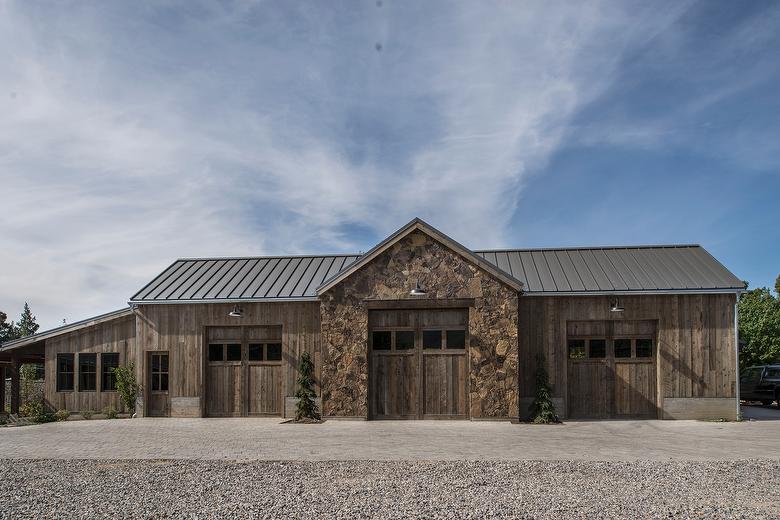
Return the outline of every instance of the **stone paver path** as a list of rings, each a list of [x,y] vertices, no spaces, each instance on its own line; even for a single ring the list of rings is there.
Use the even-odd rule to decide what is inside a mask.
[[[753,458],[780,459],[780,421],[717,423],[693,421],[622,421],[576,422],[546,426],[480,421],[331,421],[318,425],[283,424],[277,419],[240,418],[236,419],[146,419],[71,421],[13,428],[0,428],[0,458],[160,459],[299,460],[638,460],[727,460]]]

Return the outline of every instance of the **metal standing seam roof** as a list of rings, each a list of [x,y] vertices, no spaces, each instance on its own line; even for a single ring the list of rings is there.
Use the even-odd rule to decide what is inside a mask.
[[[613,293],[687,291],[695,292],[743,290],[745,284],[735,276],[699,245],[541,249],[476,251],[477,255],[505,270],[525,284],[525,294],[562,294]]]
[[[531,295],[624,293],[684,291],[697,292],[743,290],[745,285],[699,245],[493,250],[474,251],[477,255],[524,284],[524,293]],[[316,300],[317,288],[359,259],[360,255],[340,255],[181,259],[176,261],[131,298],[131,303],[174,303],[207,301],[266,300]]]
[[[317,256],[288,256],[233,258],[180,259],[176,261],[131,298],[130,302],[167,302],[255,300],[304,299],[316,299],[316,289],[320,284],[357,260],[360,255],[321,255]]]

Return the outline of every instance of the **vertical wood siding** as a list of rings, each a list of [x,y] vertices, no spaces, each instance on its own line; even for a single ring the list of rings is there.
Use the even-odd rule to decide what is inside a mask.
[[[658,366],[655,391],[658,395],[658,406],[662,408],[664,398],[735,398],[736,375],[734,343],[734,306],[737,298],[732,294],[698,295],[658,295],[624,296],[619,299],[625,310],[622,314],[609,312],[611,297],[520,297],[519,303],[520,398],[531,398],[534,393],[534,381],[535,355],[541,351],[546,356],[551,383],[556,397],[566,398],[567,392],[567,356],[566,345],[567,322],[574,320],[657,320]],[[651,391],[653,384],[643,379],[643,391]]]
[[[130,361],[134,360],[136,355],[135,317],[131,315],[122,317],[46,340],[45,345],[45,398],[54,409],[66,409],[72,412],[88,410],[99,412],[105,407],[110,405],[119,411],[123,411],[120,399],[117,392],[101,392],[102,365],[100,353],[119,353],[119,366],[124,366]],[[96,391],[79,391],[78,378],[78,357],[79,353],[97,353]],[[56,371],[57,353],[75,353],[74,364],[74,392],[56,392],[57,375]]]

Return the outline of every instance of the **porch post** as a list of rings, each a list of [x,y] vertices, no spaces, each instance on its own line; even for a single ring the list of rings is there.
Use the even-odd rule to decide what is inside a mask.
[[[0,413],[5,413],[5,401],[6,395],[5,391],[6,381],[5,366],[0,364]]]
[[[12,359],[11,374],[11,401],[10,405],[12,414],[19,414],[20,402],[20,363],[17,357]]]

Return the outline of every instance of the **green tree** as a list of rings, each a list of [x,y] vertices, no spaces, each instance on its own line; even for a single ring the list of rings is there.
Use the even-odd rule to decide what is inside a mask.
[[[295,421],[308,420],[320,420],[320,415],[317,409],[315,400],[316,394],[314,390],[313,371],[314,367],[308,352],[304,352],[299,363],[297,382],[298,388],[295,395],[298,399],[296,407]]]
[[[536,357],[535,381],[536,391],[534,399],[530,407],[530,417],[533,422],[539,424],[547,424],[559,422],[552,399],[552,391],[546,366],[545,356],[539,353]]]
[[[7,321],[7,314],[1,311],[0,312],[0,344],[16,339],[16,325],[12,320],[9,324]]]
[[[39,328],[39,324],[36,323],[36,317],[32,314],[29,306],[27,302],[25,302],[23,311],[19,322],[16,327],[16,331],[17,337],[25,337],[36,333]]]
[[[131,363],[125,367],[120,366],[113,369],[114,374],[116,378],[116,385],[117,391],[124,406],[130,413],[134,412],[139,387],[136,378],[134,363]]]
[[[758,288],[746,292],[741,295],[738,307],[739,329],[739,340],[744,343],[740,351],[740,370],[750,366],[774,363],[780,362],[780,297],[773,295],[768,288]],[[777,286],[780,286],[780,277],[778,277]]]

